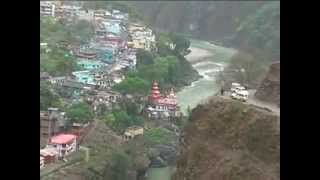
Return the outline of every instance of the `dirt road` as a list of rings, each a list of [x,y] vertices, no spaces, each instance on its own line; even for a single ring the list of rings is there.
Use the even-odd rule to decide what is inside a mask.
[[[245,102],[245,103],[254,105],[259,107],[266,108],[270,110],[277,115],[280,116],[280,108],[275,104],[270,103],[262,101],[257,99],[254,95],[256,91],[257,90],[248,90],[249,92],[249,97],[247,102]],[[227,93],[226,91],[222,97],[230,99],[231,98],[230,96],[231,92],[228,91]]]

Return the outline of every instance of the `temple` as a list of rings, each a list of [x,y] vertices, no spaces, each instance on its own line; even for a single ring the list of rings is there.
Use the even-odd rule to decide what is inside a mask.
[[[147,110],[149,118],[155,119],[159,119],[175,117],[177,113],[178,108],[176,96],[173,90],[174,89],[171,89],[169,94],[165,95],[162,95],[158,86],[158,84],[155,80],[152,85],[151,92],[149,96],[148,97],[148,106]]]

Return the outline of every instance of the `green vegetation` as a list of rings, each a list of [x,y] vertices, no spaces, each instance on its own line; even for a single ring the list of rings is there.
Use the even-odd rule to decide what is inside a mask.
[[[136,94],[145,95],[149,92],[150,87],[150,83],[155,79],[164,90],[171,87],[180,87],[187,84],[193,80],[195,80],[198,74],[186,60],[183,56],[189,52],[188,49],[190,45],[190,41],[179,36],[174,34],[167,34],[161,33],[158,38],[157,42],[157,46],[158,52],[151,52],[140,50],[137,53],[137,67],[136,71],[128,73],[126,80],[114,86],[114,89],[124,93]]]
[[[148,51],[142,49],[138,49],[137,53],[136,54],[136,58],[140,60],[137,63],[137,67],[139,67],[145,65],[149,65],[154,63],[154,58],[152,53]]]
[[[48,47],[41,49],[40,54],[40,71],[45,71],[52,75],[57,76],[69,75],[72,71],[79,70],[76,63],[75,58],[66,48],[66,45],[78,44],[82,44],[88,42],[92,38],[94,34],[94,30],[92,25],[90,22],[83,20],[77,21],[74,23],[67,25],[50,17],[42,17],[40,20],[40,42],[44,42],[48,44]]]
[[[148,91],[150,87],[150,83],[143,79],[135,75],[130,75],[124,80],[120,83],[115,85],[113,88],[118,91],[122,93],[137,94],[146,94]]]
[[[52,91],[49,84],[46,82],[41,82],[40,85],[40,110],[46,110],[50,107],[61,107],[62,105],[62,103],[59,96]]]
[[[149,3],[141,2],[133,2],[132,4],[142,13],[144,17],[148,18],[152,25],[158,29],[168,32],[173,32],[188,36],[191,34],[193,38],[202,40],[220,42],[226,45],[244,49],[252,53],[258,50],[270,55],[269,61],[280,58],[280,1],[267,1],[263,2],[257,1],[252,1],[248,2],[242,1],[223,2],[219,1],[211,2],[159,2],[161,1]]]
[[[129,127],[134,125],[143,126],[144,120],[140,115],[138,104],[134,102],[128,100],[124,100],[121,102],[110,111],[112,112],[105,112],[104,116],[102,118],[109,127],[110,127],[117,132],[122,133],[126,130],[125,129]]]
[[[147,141],[152,144],[164,144],[168,143],[171,138],[173,135],[170,131],[164,128],[155,128],[145,132],[144,136]]]
[[[264,5],[260,8],[259,8],[253,13],[248,16],[242,21],[240,23],[237,29],[237,33],[235,35],[234,41],[241,43],[246,43],[244,48],[249,48],[251,53],[256,53],[256,51],[262,51],[266,54],[268,54],[275,58],[280,58],[280,4],[276,1],[272,1],[274,2],[269,2]]]
[[[72,55],[69,54],[69,52],[63,49],[55,48],[53,48],[50,52],[46,53],[41,53],[40,56],[40,71],[45,72],[47,72],[52,75],[57,76],[61,76],[71,74],[71,72],[77,69],[77,65],[75,59]]]
[[[92,38],[94,34],[94,30],[93,25],[88,21],[84,20],[74,21],[76,22],[70,24],[66,24],[60,21],[57,21],[51,17],[41,17],[40,20],[40,41],[42,42],[46,42],[51,46],[55,46],[58,44],[56,43],[66,42],[70,44],[74,44],[87,42],[88,40]]]
[[[174,53],[177,54],[185,56],[186,55],[189,53],[190,53],[189,46],[190,48],[190,40],[187,39],[180,35],[174,34],[175,33],[170,33],[169,36],[174,46]]]
[[[129,168],[129,157],[124,153],[118,152],[114,152],[112,155],[111,164],[111,168],[109,173],[111,173],[111,179],[114,180],[127,180],[128,178],[128,173],[127,175]]]
[[[68,116],[71,120],[71,122],[81,123],[85,123],[90,121],[93,120],[94,116],[94,115],[91,109],[90,105],[84,102],[80,102],[75,104],[74,104],[67,108],[66,112],[67,118]]]
[[[139,117],[135,116],[130,116],[126,111],[120,110],[113,110],[112,112],[105,115],[104,119],[106,124],[114,130],[118,132],[123,133],[125,129],[131,126],[136,125],[143,125],[143,119]]]
[[[243,52],[237,52],[231,59],[228,66],[227,66],[217,79],[218,84],[224,84],[221,82],[227,82],[227,84],[231,84],[231,81],[239,82],[252,88],[256,88],[259,84],[261,81],[267,70],[268,65],[265,61],[261,60],[261,56],[255,56],[251,54]]]

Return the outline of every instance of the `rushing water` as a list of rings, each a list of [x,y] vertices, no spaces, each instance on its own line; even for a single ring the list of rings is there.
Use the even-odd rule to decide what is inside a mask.
[[[191,48],[192,52],[186,57],[187,59],[192,65],[203,77],[197,81],[193,82],[191,85],[184,88],[176,94],[182,111],[186,112],[188,105],[191,109],[203,100],[210,96],[214,95],[219,89],[218,85],[215,83],[215,79],[219,71],[225,66],[232,55],[234,54],[235,50],[233,49],[214,45],[207,42],[201,41],[191,40]],[[150,168],[147,172],[147,180],[170,180],[171,175],[173,172],[174,167],[166,167],[162,168]]]
[[[228,48],[223,47],[211,44],[207,42],[201,41],[191,41],[191,49],[192,51],[186,58],[199,73],[204,77],[194,82],[191,85],[184,88],[179,92],[177,94],[178,100],[180,105],[183,112],[186,112],[188,105],[191,109],[194,107],[203,100],[204,100],[208,97],[213,95],[218,92],[219,88],[215,81],[218,74],[225,66],[228,62],[232,55],[236,52],[234,49]]]

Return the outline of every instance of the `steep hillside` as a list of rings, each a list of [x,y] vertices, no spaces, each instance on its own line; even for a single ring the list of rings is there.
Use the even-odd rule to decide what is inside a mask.
[[[168,2],[158,1],[154,2],[138,1],[127,3],[136,8],[138,12],[142,14],[149,23],[149,24],[159,30],[169,32],[176,32],[190,35],[194,38],[206,40],[219,41],[223,42],[227,45],[233,46],[239,48],[243,48],[247,49],[256,48],[263,51],[267,51],[272,54],[273,58],[279,59],[280,53],[280,3],[277,1],[233,1],[229,2],[225,1],[202,1]]]
[[[260,100],[277,104],[279,107],[280,105],[280,62],[279,62],[271,65],[267,74],[265,78],[262,82],[259,88],[255,94],[256,98]]]
[[[275,180],[280,179],[280,135],[277,127],[277,122],[280,118],[269,112],[254,106],[246,105],[236,101],[222,99],[218,97],[213,97],[207,104],[196,107],[192,112],[189,123],[184,130],[184,134],[181,139],[181,149],[177,164],[177,170],[172,180],[219,180],[223,179],[228,180]]]

